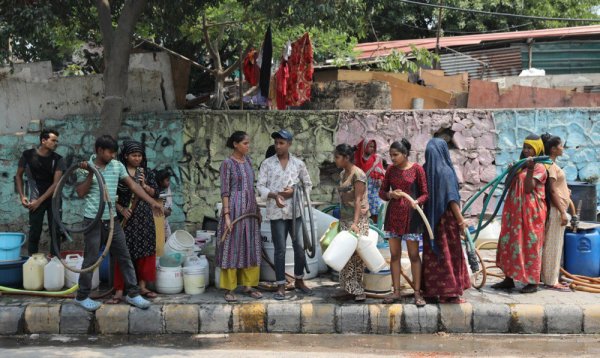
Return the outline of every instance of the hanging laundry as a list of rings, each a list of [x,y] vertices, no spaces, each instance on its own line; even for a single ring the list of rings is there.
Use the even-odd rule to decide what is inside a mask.
[[[258,84],[260,76],[260,68],[257,63],[257,59],[258,55],[257,51],[253,48],[252,48],[245,57],[243,61],[243,71],[245,79],[251,86],[255,86]]]
[[[269,91],[269,85],[271,74],[271,70],[272,54],[273,50],[272,45],[272,38],[271,25],[269,25],[264,38],[262,52],[262,61],[260,71],[260,85],[261,95],[264,97],[268,97]]]
[[[314,69],[313,68],[313,49],[308,32],[303,35],[303,36],[292,44],[292,49],[289,61],[289,78],[287,85],[286,103],[290,106],[299,106],[310,100],[311,94],[311,88]]]
[[[275,75],[276,83],[276,97],[277,109],[281,110],[285,110],[287,107],[287,97],[288,91],[289,73],[288,62],[282,57],[280,66]]]

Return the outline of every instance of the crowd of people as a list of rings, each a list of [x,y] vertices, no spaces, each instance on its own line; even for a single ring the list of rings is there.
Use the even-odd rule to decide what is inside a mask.
[[[461,240],[468,227],[461,213],[459,183],[446,141],[433,137],[426,145],[424,165],[410,161],[411,143],[404,138],[389,145],[390,165],[378,154],[376,141],[364,138],[358,145],[340,144],[335,147],[332,159],[341,171],[337,191],[339,199],[340,228],[367,237],[370,221],[384,220],[384,228],[390,249],[393,290],[384,300],[385,304],[401,300],[401,255],[405,245],[410,261],[415,305],[424,306],[427,302],[464,303],[463,293],[471,284]],[[250,136],[242,131],[233,132],[225,145],[232,151],[219,168],[222,206],[217,233],[216,266],[220,268],[220,288],[225,290],[224,299],[228,302],[237,302],[236,289],[242,285],[243,293],[255,299],[264,297],[256,288],[259,282],[262,244],[260,225],[262,219],[269,220],[274,248],[274,267],[277,289],[272,298],[286,300],[286,239],[291,235],[294,254],[294,288],[306,296],[314,294],[304,281],[306,258],[302,241],[300,211],[293,208],[294,193],[301,184],[308,193],[313,187],[305,162],[291,153],[293,134],[283,129],[271,134],[274,144],[269,149],[256,177],[250,157]],[[110,215],[107,207],[99,221],[95,219],[99,211],[100,186],[89,166],[94,166],[102,175],[120,225],[115,225],[110,255],[115,260],[114,281],[115,296],[107,303],[126,302],[145,309],[156,295],[146,285],[156,279],[156,236],[154,216],[171,214],[170,170],[149,170],[143,144],[132,140],[125,140],[120,149],[114,137],[105,134],[95,141],[95,154],[80,164],[76,194],[85,200],[83,224],[92,226],[85,234],[84,268],[94,263],[109,232]],[[491,287],[497,289],[515,288],[515,281],[523,284],[522,293],[536,292],[541,281],[548,288],[563,291],[569,289],[558,283],[564,231],[569,219],[567,212],[570,196],[564,173],[555,162],[563,153],[561,138],[546,134],[541,137],[532,134],[524,140],[521,158],[527,158],[527,165],[514,176],[509,188],[502,215],[502,227],[498,243],[497,264],[507,277]],[[40,147],[22,152],[16,182],[22,205],[29,210],[30,230],[28,252],[37,253],[44,213],[49,213],[48,223],[52,225],[50,199],[60,177],[66,169],[64,159],[54,152],[58,143],[58,131],[45,130],[40,134]],[[355,252],[339,274],[341,292],[334,297],[364,301],[366,296],[363,284],[364,262]],[[93,312],[101,303],[90,299],[92,272],[80,274],[76,303]],[[548,155],[554,164],[548,165],[533,162],[533,157]],[[416,208],[423,210],[433,233],[430,237]],[[257,196],[266,202],[265,218],[261,216]],[[29,198],[24,189],[22,175],[28,174]],[[378,218],[383,203],[388,203],[384,218]],[[165,237],[171,234],[167,220],[165,227]]]

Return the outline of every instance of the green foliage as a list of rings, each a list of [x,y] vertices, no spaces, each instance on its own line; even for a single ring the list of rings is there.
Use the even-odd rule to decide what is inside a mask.
[[[377,67],[381,70],[386,72],[403,73],[416,73],[421,67],[429,68],[433,67],[434,64],[439,61],[439,56],[425,49],[416,47],[415,45],[411,44],[411,52],[408,54],[401,51],[393,50],[392,53],[377,63]]]

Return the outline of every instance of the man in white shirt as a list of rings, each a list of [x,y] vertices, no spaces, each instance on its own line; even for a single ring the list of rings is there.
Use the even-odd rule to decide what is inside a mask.
[[[299,216],[300,210],[296,211],[297,217],[293,219],[293,210],[292,199],[294,190],[293,186],[302,181],[307,192],[311,192],[312,184],[305,163],[301,160],[289,153],[289,149],[292,144],[293,136],[289,131],[283,129],[270,135],[274,140],[276,154],[266,159],[261,165],[258,178],[257,189],[263,200],[266,200],[266,219],[270,220],[272,237],[275,250],[275,272],[278,289],[273,298],[279,300],[285,299],[285,257],[287,236],[291,233],[294,252],[294,266],[295,288],[308,295],[312,295],[312,292],[303,281],[306,259],[300,233],[301,221]],[[294,219],[296,222],[295,233],[292,233]]]

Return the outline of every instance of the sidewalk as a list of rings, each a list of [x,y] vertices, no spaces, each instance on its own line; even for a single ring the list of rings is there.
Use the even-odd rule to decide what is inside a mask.
[[[417,309],[409,296],[402,304],[382,305],[381,300],[369,299],[365,303],[339,302],[330,297],[338,285],[325,277],[307,281],[317,294],[309,298],[288,290],[288,301],[275,301],[270,292],[264,292],[264,298],[257,301],[238,293],[239,302],[234,304],[225,303],[222,292],[211,287],[203,295],[160,295],[149,310],[143,311],[125,304],[103,306],[94,314],[88,313],[68,300],[20,296],[0,296],[0,335],[11,335],[29,333],[70,334],[175,334],[253,332],[308,333],[359,333],[382,334],[405,333],[525,333],[600,334],[600,295],[581,292],[558,292],[545,289],[533,294],[522,294],[515,290],[511,292],[490,290],[489,285],[498,279],[489,279],[482,291],[470,289],[464,295],[468,303],[460,305],[432,304]]]

